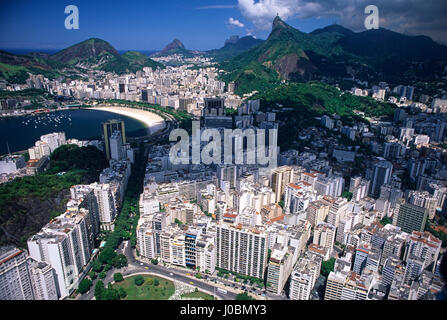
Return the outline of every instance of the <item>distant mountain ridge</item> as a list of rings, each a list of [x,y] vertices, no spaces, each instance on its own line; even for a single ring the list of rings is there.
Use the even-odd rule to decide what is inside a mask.
[[[251,36],[247,36],[240,38],[236,35],[231,37],[225,41],[224,47],[217,49],[207,51],[206,54],[211,55],[216,61],[221,61],[232,58],[260,44],[264,42],[264,40],[257,39]]]
[[[228,73],[222,77],[225,82],[235,81],[238,85],[238,93],[244,93],[262,89],[267,89],[283,80],[298,81],[307,81],[324,77],[347,78],[354,76],[363,80],[377,80],[390,81],[422,79],[433,75],[433,70],[440,61],[447,61],[447,47],[437,43],[425,36],[407,36],[386,29],[370,30],[357,33],[338,25],[333,25],[307,33],[302,32],[292,27],[277,17],[273,21],[271,33],[266,41],[237,56],[230,60],[224,62],[220,65]],[[417,68],[413,66],[414,61],[425,64]]]
[[[131,72],[133,73],[146,67],[157,68],[165,68],[163,65],[151,59],[147,56],[139,52],[133,51],[128,51],[121,56],[114,47],[104,40],[92,38],[64,49],[52,55],[45,53],[31,53],[24,55],[17,55],[9,53],[5,51],[0,51],[0,78],[16,83],[24,83],[28,77],[28,73],[38,74],[42,74],[52,79],[62,75],[62,70],[79,67],[96,69],[121,74]]]

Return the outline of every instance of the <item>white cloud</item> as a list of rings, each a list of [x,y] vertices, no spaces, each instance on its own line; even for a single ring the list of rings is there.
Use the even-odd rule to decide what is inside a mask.
[[[245,25],[241,22],[238,20],[231,17],[230,17],[228,21],[227,22],[228,24],[238,27],[243,28]]]
[[[242,14],[255,25],[256,28],[265,30],[269,29],[274,18],[278,15],[283,19],[286,20],[291,17],[298,15],[304,16],[315,13],[320,11],[320,5],[316,2],[309,2],[298,0],[261,0],[257,2],[253,0],[239,0],[238,2],[239,8]]]

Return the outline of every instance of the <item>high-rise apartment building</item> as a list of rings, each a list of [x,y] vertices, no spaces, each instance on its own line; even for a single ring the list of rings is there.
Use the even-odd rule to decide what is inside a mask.
[[[46,262],[54,269],[57,277],[57,286],[58,296],[63,298],[69,296],[77,287],[80,279],[85,273],[84,269],[91,257],[93,250],[89,242],[86,216],[90,213],[86,210],[82,209],[78,212],[69,212],[54,219],[48,224],[38,233],[32,236],[28,241],[28,249],[31,257],[38,262]]]
[[[382,160],[375,164],[371,183],[371,188],[370,193],[372,197],[378,198],[380,194],[380,187],[385,184],[389,183],[391,179],[393,168],[393,166],[391,162]]]
[[[288,166],[282,166],[284,167],[279,167],[273,170],[272,179],[272,189],[275,193],[277,203],[281,201],[283,194],[284,196],[286,186],[290,184],[292,182],[293,176],[293,168]]]
[[[328,251],[329,253],[332,251],[335,240],[336,230],[335,226],[332,225],[327,223],[321,223],[315,227],[314,234],[313,243],[322,247]]]
[[[291,273],[293,268],[293,259],[295,248],[286,246],[276,243],[273,248],[270,259],[268,264],[267,283],[267,289],[268,291],[278,295],[281,294],[285,284]]]
[[[30,270],[31,282],[33,290],[35,300],[57,300],[58,298],[56,282],[56,275],[54,270],[48,263],[44,262],[38,262],[30,259]]]
[[[407,241],[405,250],[404,259],[406,262],[411,255],[419,258],[423,260],[425,268],[431,267],[429,271],[434,272],[436,267],[436,263],[438,259],[442,244],[441,240],[435,237],[428,232],[420,232],[414,231],[410,236]]]
[[[401,228],[403,232],[411,233],[414,231],[422,232],[425,228],[426,223],[428,215],[428,210],[422,207],[417,206],[406,202],[402,200],[399,205],[399,210],[396,215],[393,219],[393,224]]]
[[[117,212],[111,186],[110,184],[100,184],[97,183],[90,185],[92,189],[97,202],[101,227],[101,229],[106,230],[113,230],[113,224],[116,218]]]
[[[126,144],[126,139],[125,124],[123,120],[110,120],[102,123],[103,138],[105,149],[104,148],[106,155],[107,160],[109,160],[113,157],[111,157],[110,138],[113,135],[114,131],[120,131],[122,140],[122,145]]]
[[[316,226],[321,223],[325,221],[328,215],[330,209],[330,205],[327,203],[320,200],[318,200],[310,203],[306,209],[306,219],[310,222],[312,226]]]
[[[226,224],[216,226],[217,263],[217,267],[223,269],[258,278],[263,280],[267,263],[268,243],[267,234],[254,229],[246,229],[238,226]]]
[[[6,247],[0,247],[0,300],[33,300],[34,298],[29,270],[28,257],[26,252],[13,247],[8,246]]]
[[[297,263],[293,271],[291,276],[290,289],[290,300],[309,300],[310,298],[311,292],[320,273],[320,268],[317,262],[307,258],[301,258]]]

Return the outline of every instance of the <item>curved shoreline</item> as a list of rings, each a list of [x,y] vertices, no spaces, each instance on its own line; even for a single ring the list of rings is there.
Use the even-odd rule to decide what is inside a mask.
[[[142,110],[138,109],[121,107],[93,107],[88,109],[108,112],[132,118],[144,124],[148,128],[150,129],[150,133],[153,134],[159,131],[164,129],[166,126],[165,120],[161,117],[156,114],[146,110]]]

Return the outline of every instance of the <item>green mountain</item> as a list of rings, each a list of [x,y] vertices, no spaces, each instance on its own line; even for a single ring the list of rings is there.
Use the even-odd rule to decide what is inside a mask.
[[[133,73],[143,69],[145,67],[149,67],[153,69],[159,68],[164,69],[165,67],[164,65],[155,61],[151,59],[147,56],[139,52],[133,51],[128,51],[122,55],[115,57],[100,67],[101,70],[108,72],[113,72],[118,74]]]
[[[253,99],[260,99],[261,103],[261,111],[268,112],[274,110],[278,111],[278,119],[280,122],[280,127],[278,140],[282,150],[286,150],[292,147],[295,147],[301,128],[306,128],[313,125],[318,126],[319,124],[315,117],[337,114],[343,123],[352,125],[354,120],[361,121],[367,121],[357,115],[356,111],[363,112],[366,117],[392,117],[394,113],[396,106],[391,104],[377,101],[369,97],[360,97],[345,93],[333,86],[317,81],[311,81],[306,83],[298,83],[290,82],[262,92],[254,96]]]
[[[38,53],[32,53],[25,55],[15,55],[4,51],[0,51],[0,79],[4,79],[11,83],[25,83],[28,78],[28,73],[35,74],[42,74],[50,79],[54,79],[60,76],[66,76],[72,78],[76,78],[79,73],[79,69],[97,69],[118,74],[133,73],[146,67],[157,68],[165,68],[162,64],[158,63],[141,53],[133,51],[120,55],[114,47],[104,40],[93,38],[72,46],[60,51],[53,55]]]
[[[241,94],[257,90],[265,90],[275,86],[283,80],[298,81],[316,80],[329,77],[337,79],[354,77],[364,80],[380,80],[397,83],[432,78],[441,64],[447,61],[447,47],[439,44],[424,36],[415,37],[399,34],[385,29],[373,30],[357,33],[337,25],[330,26],[308,34],[295,29],[276,17],[273,23],[272,31],[267,40],[261,44],[221,64],[222,68],[226,71],[222,78],[228,82],[233,81],[237,83],[237,93]],[[420,62],[416,66],[414,62]]]
[[[223,61],[234,57],[260,44],[264,42],[264,40],[256,39],[254,37],[250,36],[239,38],[239,36],[233,36],[226,41],[224,47],[218,49],[207,51],[206,54],[210,55],[217,61]]]
[[[96,59],[102,56],[117,57],[119,56],[119,54],[114,47],[107,42],[103,40],[95,38],[92,38],[67,48],[51,56],[52,59],[63,63],[71,64],[75,64],[82,60]]]
[[[50,79],[54,79],[60,75],[57,69],[63,67],[63,64],[53,60],[51,60],[49,56],[44,54],[32,54],[20,56],[16,55],[0,50],[0,79],[4,79],[12,83],[24,84],[28,78],[28,73],[37,74],[42,74]]]

